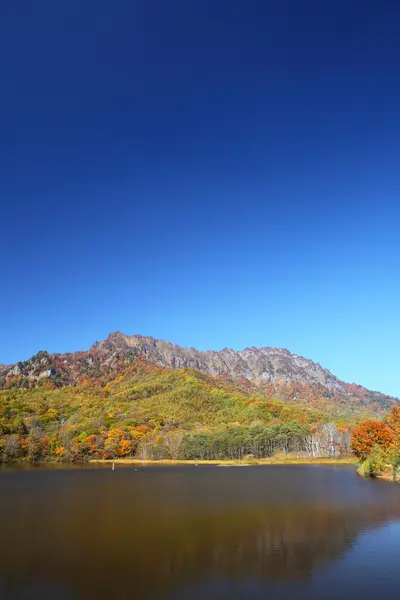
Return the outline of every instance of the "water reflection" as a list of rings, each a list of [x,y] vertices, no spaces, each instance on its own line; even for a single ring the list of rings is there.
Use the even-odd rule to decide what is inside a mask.
[[[100,470],[82,470],[7,472],[0,475],[1,544],[0,555],[0,592],[6,598],[64,598],[89,599],[162,598],[177,590],[188,589],[187,598],[193,596],[193,587],[208,581],[259,582],[289,587],[292,583],[308,581],[326,567],[343,558],[364,534],[400,517],[400,489],[395,485],[361,480],[355,476],[353,469],[326,467],[284,467],[243,468],[168,468]]]

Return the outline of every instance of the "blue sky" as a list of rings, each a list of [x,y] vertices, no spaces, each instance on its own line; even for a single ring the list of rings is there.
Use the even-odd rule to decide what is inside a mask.
[[[140,1],[35,2],[3,0],[0,7],[0,185],[1,213],[0,364],[25,359],[40,349],[62,352],[85,349],[114,330],[151,335],[201,349],[254,346],[280,346],[317,361],[343,379],[400,396],[399,304],[400,220],[400,3],[389,1],[286,0]]]

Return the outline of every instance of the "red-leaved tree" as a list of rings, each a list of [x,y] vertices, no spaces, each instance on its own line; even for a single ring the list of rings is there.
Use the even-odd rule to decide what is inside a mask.
[[[385,450],[389,449],[396,439],[395,433],[390,426],[381,421],[368,420],[362,423],[352,431],[351,449],[356,456],[362,460],[365,460],[376,444],[380,446]]]

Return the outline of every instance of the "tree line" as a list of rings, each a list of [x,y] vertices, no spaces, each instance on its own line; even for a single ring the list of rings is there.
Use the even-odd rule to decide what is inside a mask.
[[[290,422],[263,427],[236,427],[228,428],[211,433],[201,433],[188,435],[183,438],[180,449],[180,456],[184,459],[242,459],[249,455],[255,458],[263,458],[270,457],[279,452],[287,454],[292,453],[310,458],[325,457],[332,458],[348,454],[350,446],[350,433],[345,427],[339,427],[334,423],[326,423],[316,426],[307,425],[296,422]]]

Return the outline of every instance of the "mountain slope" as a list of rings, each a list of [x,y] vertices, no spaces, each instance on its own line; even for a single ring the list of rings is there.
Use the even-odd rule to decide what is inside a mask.
[[[291,353],[287,350],[267,347],[259,348],[253,347],[238,351],[226,348],[220,351],[199,351],[193,348],[184,348],[166,341],[138,335],[128,336],[120,332],[114,332],[104,341],[94,344],[91,350],[102,352],[111,363],[118,356],[126,356],[129,352],[144,356],[154,364],[175,369],[182,368],[192,368],[213,375],[247,380],[270,395],[276,395],[286,400],[302,400],[324,398],[340,404],[348,404],[348,408],[370,407],[374,411],[387,410],[398,400],[387,395],[371,391],[359,385],[345,383],[337,378],[328,370],[313,361]]]
[[[277,452],[301,452],[313,457],[317,447],[321,456],[332,457],[349,453],[349,424],[329,422],[328,416],[301,404],[289,405],[279,400],[254,394],[222,379],[191,369],[173,370],[151,364],[140,356],[129,362],[118,361],[109,375],[82,380],[80,384],[56,387],[50,377],[31,380],[29,388],[13,386],[0,390],[0,462],[73,461],[85,461],[91,458],[111,459],[116,457],[135,456],[143,459],[166,458],[240,459],[248,453],[263,459]]]
[[[372,392],[360,386],[343,382],[319,364],[283,349],[251,347],[238,352],[227,348],[220,351],[199,351],[193,348],[185,348],[165,341],[139,335],[129,336],[117,331],[109,335],[107,339],[96,343],[87,351],[68,354],[49,354],[43,351],[26,361],[0,369],[0,386],[28,387],[34,384],[48,381],[59,387],[63,385],[78,385],[87,379],[110,380],[122,369],[121,365],[130,364],[138,356],[144,357],[148,363],[172,369],[195,369],[210,375],[222,377],[242,386],[262,393],[270,397],[274,396],[288,402],[304,402],[322,411],[336,406],[343,413],[351,413],[365,408],[375,415],[385,412],[398,400],[378,392]]]

